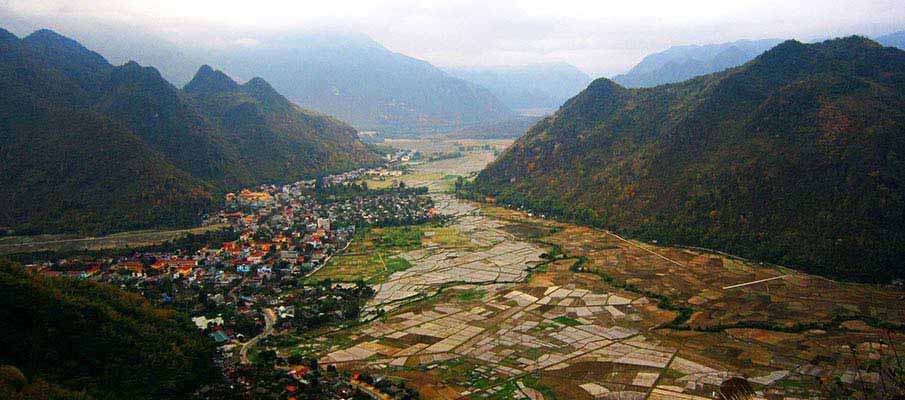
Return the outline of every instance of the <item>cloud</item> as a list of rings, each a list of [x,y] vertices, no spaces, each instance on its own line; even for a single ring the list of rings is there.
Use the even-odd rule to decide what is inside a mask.
[[[491,65],[562,61],[574,64],[594,75],[613,75],[631,67],[645,55],[673,45],[722,42],[740,39],[781,38],[812,39],[859,33],[873,35],[905,28],[905,9],[899,0],[754,0],[743,2],[719,0],[650,0],[618,1],[555,0],[496,1],[336,0],[329,1],[259,0],[253,2],[233,0],[160,0],[153,2],[136,0],[7,0],[6,11],[26,19],[40,19],[64,26],[88,20],[124,24],[145,30],[172,42],[195,46],[257,45],[269,36],[289,32],[339,29],[366,33],[389,48],[440,65]]]

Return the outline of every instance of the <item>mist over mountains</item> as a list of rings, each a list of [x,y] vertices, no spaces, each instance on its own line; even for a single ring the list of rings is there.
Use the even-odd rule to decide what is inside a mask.
[[[641,62],[624,74],[615,76],[613,80],[626,87],[651,87],[663,84],[679,82],[698,76],[719,71],[744,64],[782,41],[778,39],[767,39],[763,40],[741,40],[727,43],[715,44],[674,46],[664,51],[646,56]]]
[[[677,82],[739,66],[753,59],[782,41],[778,39],[765,39],[761,40],[741,40],[717,44],[672,46],[666,50],[648,55],[641,62],[625,73],[616,76],[612,79],[623,86],[631,88],[650,87]],[[874,38],[881,45],[905,49],[905,30]]]
[[[228,51],[212,51],[208,57],[230,75],[241,77],[260,76],[272,83],[275,88],[303,107],[319,111],[349,122],[359,129],[398,132],[444,132],[463,125],[502,121],[512,118],[516,115],[486,89],[473,83],[452,77],[427,62],[393,52],[366,36],[358,34],[320,33],[272,38],[257,44],[232,48]]]
[[[875,39],[878,43],[888,46],[894,47],[905,50],[905,30],[899,31],[885,35],[880,36]]]
[[[558,108],[567,100],[585,88],[592,81],[589,76],[574,66],[564,63],[538,64],[521,66],[475,67],[447,67],[443,69],[454,76],[480,85],[488,89],[508,107],[524,115],[542,116]]]

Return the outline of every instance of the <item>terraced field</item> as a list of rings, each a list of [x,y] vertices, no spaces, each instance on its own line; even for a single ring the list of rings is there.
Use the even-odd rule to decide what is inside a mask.
[[[421,245],[393,253],[411,265],[381,278],[363,324],[279,351],[284,355],[301,349],[319,356],[321,364],[353,371],[365,370],[402,379],[428,399],[492,399],[515,398],[546,399],[715,399],[723,382],[732,377],[745,376],[760,398],[831,398],[834,385],[871,387],[882,383],[881,369],[905,353],[897,344],[905,342],[905,295],[894,288],[846,284],[700,249],[668,248],[634,241],[603,231],[547,220],[509,209],[459,201],[431,186],[440,211],[456,218],[448,226],[420,228]],[[363,254],[379,250],[365,246],[354,251]]]

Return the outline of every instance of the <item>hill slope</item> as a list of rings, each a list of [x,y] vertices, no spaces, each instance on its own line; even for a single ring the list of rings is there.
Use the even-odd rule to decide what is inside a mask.
[[[247,168],[255,174],[254,179],[258,181],[289,181],[301,178],[300,171],[310,175],[312,171],[322,172],[344,170],[375,161],[375,156],[359,139],[354,128],[336,119],[300,108],[275,91],[267,82],[260,78],[254,78],[244,84],[240,85],[224,74],[205,65],[201,67],[195,77],[183,88],[186,94],[215,127],[222,139],[241,151],[248,164]]]
[[[69,390],[79,391],[98,399],[123,399],[191,398],[191,394],[206,383],[212,382],[219,374],[213,363],[215,344],[200,333],[186,316],[171,311],[154,308],[141,296],[127,293],[113,286],[63,278],[44,278],[30,275],[18,267],[0,259],[0,297],[5,305],[0,311],[0,364],[13,365],[27,375]]]
[[[510,67],[451,67],[443,69],[454,76],[480,85],[488,89],[508,107],[526,115],[539,115],[556,109],[587,86],[591,80],[589,76],[572,65],[559,63],[561,64],[540,64]]]
[[[582,221],[661,241],[706,246],[838,277],[872,281],[905,276],[900,260],[905,259],[905,161],[905,52],[855,37],[808,45],[789,40],[741,67],[676,84],[646,89],[626,89],[606,79],[597,80],[550,117],[540,122],[476,178],[476,189],[505,201],[562,214]]]
[[[680,82],[698,76],[721,71],[726,69],[744,64],[780,42],[774,39],[763,40],[742,40],[719,44],[675,46],[664,51],[646,56],[641,62],[626,73],[616,76],[613,80],[623,86],[632,88],[641,87],[651,87],[663,84]]]
[[[0,47],[0,126],[1,193],[0,224],[15,227],[21,231],[52,231],[61,227],[78,227],[87,231],[132,229],[149,225],[167,225],[193,218],[213,204],[212,186],[178,169],[129,130],[103,116],[82,107],[91,95],[56,69],[45,64],[14,36],[3,31]]]
[[[131,63],[116,67],[74,41],[44,29],[22,39],[0,29],[0,162],[2,166],[0,200],[6,206],[0,209],[0,226],[12,227],[21,233],[40,232],[71,232],[94,233],[162,226],[176,226],[197,223],[201,214],[211,209],[219,193],[258,183],[291,181],[378,160],[376,156],[360,142],[354,129],[334,119],[297,108],[258,78],[242,86],[242,91],[198,95],[172,86],[153,68]],[[213,94],[224,104],[210,105]]]

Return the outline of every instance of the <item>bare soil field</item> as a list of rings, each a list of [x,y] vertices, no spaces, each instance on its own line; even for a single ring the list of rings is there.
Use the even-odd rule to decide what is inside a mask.
[[[586,399],[609,398],[656,399],[714,399],[725,379],[744,376],[756,390],[758,399],[830,398],[828,386],[840,382],[851,385],[880,385],[882,365],[905,355],[900,343],[905,342],[905,294],[895,288],[843,283],[703,250],[666,247],[630,240],[608,232],[554,221],[490,204],[467,203],[433,191],[433,195],[442,212],[456,217],[448,226],[422,236],[422,246],[398,253],[413,265],[374,285],[377,295],[368,306],[387,314],[337,334],[349,339],[319,348],[320,363],[348,370],[365,370],[402,379],[427,399]],[[355,251],[364,255],[377,250],[363,247]],[[431,169],[419,166],[417,174]]]

